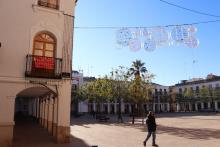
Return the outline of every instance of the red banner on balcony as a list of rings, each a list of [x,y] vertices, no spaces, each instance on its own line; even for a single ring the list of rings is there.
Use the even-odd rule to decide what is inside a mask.
[[[38,56],[37,58],[35,55],[34,60],[34,67],[37,68],[46,69],[50,69],[51,70],[55,68],[55,59],[53,58]]]

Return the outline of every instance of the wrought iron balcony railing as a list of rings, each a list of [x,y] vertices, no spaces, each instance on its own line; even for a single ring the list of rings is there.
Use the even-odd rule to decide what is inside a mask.
[[[62,59],[50,57],[41,56],[31,55],[27,55],[26,58],[26,69],[25,76],[28,77],[44,78],[53,79],[61,79],[62,77]]]
[[[59,9],[59,5],[58,4],[54,4],[46,2],[42,0],[39,0],[38,3],[39,7],[40,6],[46,7],[54,9]]]

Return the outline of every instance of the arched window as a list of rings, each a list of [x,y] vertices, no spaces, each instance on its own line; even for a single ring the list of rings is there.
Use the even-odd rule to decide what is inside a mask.
[[[34,40],[33,51],[33,55],[40,56],[51,57],[55,57],[56,44],[56,40],[51,34],[47,33],[43,32],[45,33],[41,33],[36,36],[35,36]]]
[[[38,0],[38,5],[51,8],[55,9],[59,9],[59,5],[58,0]]]

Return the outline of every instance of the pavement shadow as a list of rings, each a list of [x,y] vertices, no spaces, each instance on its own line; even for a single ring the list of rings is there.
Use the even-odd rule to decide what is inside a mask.
[[[81,139],[76,137],[72,135],[70,137],[70,142],[71,143],[61,144],[56,143],[55,138],[51,135],[49,134],[47,130],[42,127],[34,121],[30,120],[24,120],[26,121],[17,122],[14,128],[13,147],[91,147],[86,142]]]
[[[173,118],[177,117],[179,118],[184,117],[203,116],[220,116],[220,113],[214,112],[165,112],[161,113],[157,113],[156,116],[158,118],[165,118],[163,117]]]
[[[166,134],[175,136],[182,137],[190,139],[201,139],[205,140],[212,139],[220,139],[220,130],[208,129],[202,129],[186,128],[182,128],[172,127],[168,126],[158,125],[157,130],[157,134]],[[121,124],[111,124],[117,126],[121,126],[131,128],[131,127],[137,129],[141,130],[142,132],[146,132],[147,130],[146,125],[138,124],[132,124],[125,123]]]
[[[70,145],[69,143],[68,146],[64,146],[67,147],[91,147],[91,146],[84,142],[82,139],[78,138],[75,137],[71,135]]]
[[[220,139],[220,130],[206,129],[202,129],[186,128],[182,128],[172,127],[168,126],[158,125],[157,133],[160,134],[164,134],[164,133],[166,134],[182,137],[190,139],[202,139],[206,140],[214,138],[216,139]]]

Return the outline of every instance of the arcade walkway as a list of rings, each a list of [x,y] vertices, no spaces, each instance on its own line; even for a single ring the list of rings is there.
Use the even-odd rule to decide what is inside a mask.
[[[31,118],[27,118],[27,119],[20,121],[16,122],[16,124],[14,130],[14,147],[90,147],[81,140],[72,136],[71,139],[71,143],[69,144],[56,144],[54,137],[53,137],[49,134],[47,130],[42,127],[35,121]]]

